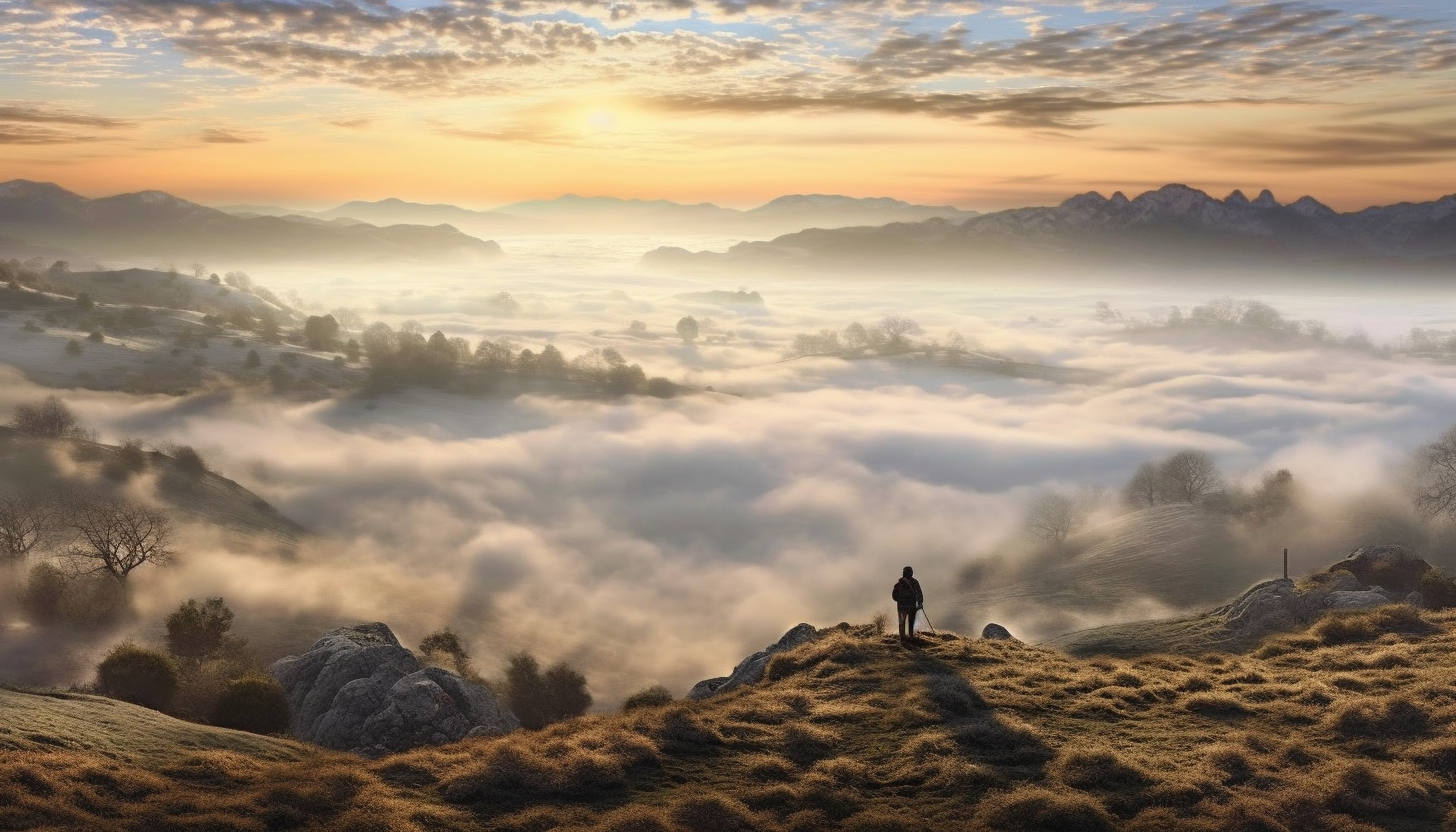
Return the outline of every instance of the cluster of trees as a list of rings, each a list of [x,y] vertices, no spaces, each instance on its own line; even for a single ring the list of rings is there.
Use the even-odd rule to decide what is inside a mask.
[[[1251,523],[1263,523],[1282,515],[1294,505],[1296,496],[1294,477],[1286,468],[1266,473],[1258,486],[1247,490],[1228,484],[1211,457],[1203,452],[1187,450],[1175,453],[1160,461],[1143,463],[1121,490],[1123,505],[1133,509],[1164,505],[1195,505]],[[1098,488],[1087,488],[1074,495],[1056,491],[1043,492],[1031,505],[1024,524],[1026,531],[1037,538],[1059,544],[1080,527],[1094,508],[1102,501],[1103,491]],[[1456,506],[1456,478],[1452,479],[1452,501]],[[1453,436],[1453,460],[1456,460],[1456,436]]]
[[[266,734],[287,732],[290,714],[285,692],[246,648],[246,642],[231,632],[234,615],[220,596],[200,602],[191,598],[165,619],[166,649],[162,650],[140,646],[129,641],[115,646],[98,666],[96,688],[98,693],[161,711],[189,721]]]
[[[132,572],[145,564],[166,564],[176,557],[174,526],[165,512],[99,486],[75,486],[36,482],[0,490],[0,563],[18,567],[39,554],[47,557],[31,567],[20,599],[28,617],[35,624],[104,625],[125,613],[126,601],[123,585]],[[53,395],[42,402],[18,405],[12,425],[23,435],[45,439],[72,438],[89,435],[65,404]],[[108,478],[123,479],[146,467],[148,457],[138,441],[130,440],[115,450],[101,470]],[[172,448],[176,469],[187,475],[206,471],[206,462],[190,446]]]
[[[476,670],[458,635],[446,628],[430,634],[420,643],[418,651],[426,661],[451,669],[463,678],[486,684],[495,689],[525,728],[533,730],[584,714],[591,706],[593,699],[588,691],[585,677],[564,662],[558,662],[543,672],[537,659],[526,650],[509,657],[502,679],[488,684]]]
[[[858,322],[851,323],[842,330],[823,329],[814,334],[801,334],[796,336],[788,352],[789,357],[817,355],[848,357],[856,357],[866,354],[895,354],[912,350],[917,346],[910,336],[922,334],[923,328],[913,320],[901,316],[889,315],[868,327]]]
[[[649,378],[638,364],[631,364],[614,348],[597,348],[568,360],[558,348],[548,343],[538,352],[528,348],[520,349],[509,339],[484,339],[473,346],[464,338],[448,337],[438,330],[426,338],[419,327],[408,322],[397,330],[384,323],[372,323],[361,332],[360,346],[369,363],[370,386],[385,389],[414,384],[438,387],[460,386],[466,389],[490,390],[509,378],[521,384],[536,382],[552,385],[570,385],[592,394],[617,395],[639,393],[666,397],[676,393],[676,385],[663,377]]]
[[[1336,344],[1355,349],[1370,351],[1377,349],[1367,334],[1358,331],[1342,337],[1335,336],[1324,321],[1313,319],[1296,320],[1287,318],[1272,306],[1259,300],[1222,297],[1194,307],[1185,314],[1179,306],[1172,306],[1145,318],[1129,316],[1104,301],[1095,303],[1094,317],[1103,323],[1120,324],[1131,329],[1144,329],[1192,327],[1216,328],[1231,331],[1260,332],[1286,336],[1302,336],[1316,342]]]

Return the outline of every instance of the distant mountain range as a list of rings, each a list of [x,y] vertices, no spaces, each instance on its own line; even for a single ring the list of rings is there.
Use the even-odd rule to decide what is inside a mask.
[[[887,265],[955,268],[1054,264],[1105,265],[1232,265],[1268,262],[1438,266],[1456,264],[1456,195],[1420,204],[1404,203],[1342,214],[1307,196],[1283,205],[1266,189],[1251,201],[1238,190],[1221,200],[1187,186],[1172,184],[1130,199],[1119,191],[1109,198],[1093,192],[1070,198],[1058,206],[1006,210],[958,221],[940,219],[867,228],[801,231],[764,242],[745,242],[720,253],[661,248],[644,257],[645,265],[670,268],[756,265],[803,268],[870,268]]]
[[[29,251],[61,247],[101,259],[151,257],[182,259],[226,258],[247,261],[292,261],[325,258],[338,261],[407,260],[499,256],[502,252],[496,243],[471,237],[450,226],[398,225],[383,227],[358,222],[323,222],[318,219],[263,216],[244,218],[154,190],[95,199],[83,197],[54,184],[16,180],[0,184],[0,256],[25,257]]]
[[[959,221],[978,216],[977,212],[946,206],[917,205],[891,198],[861,198],[818,194],[783,196],[749,211],[727,208],[708,203],[686,204],[663,200],[646,200],[568,195],[550,200],[518,202],[487,211],[475,211],[452,205],[412,203],[392,198],[374,202],[353,201],[325,211],[301,212],[281,207],[245,205],[223,207],[241,216],[284,215],[334,221],[353,220],[374,223],[448,223],[467,232],[487,236],[584,233],[639,234],[709,234],[750,237],[769,237],[810,228],[838,228],[852,226],[877,226],[895,222],[915,222],[935,218]]]

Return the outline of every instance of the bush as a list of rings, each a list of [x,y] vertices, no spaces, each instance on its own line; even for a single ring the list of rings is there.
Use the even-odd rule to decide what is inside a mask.
[[[81,355],[83,351],[83,345],[77,340],[73,338],[68,340],[64,350],[67,355],[72,357]]]
[[[558,663],[541,674],[537,660],[528,652],[523,651],[509,658],[506,674],[504,696],[508,706],[525,728],[534,729],[583,714],[591,705],[592,697],[586,690],[586,680],[581,674],[563,663]]]
[[[61,570],[49,563],[40,563],[31,569],[27,583],[21,595],[20,602],[31,623],[44,625],[55,623],[60,620],[62,613],[61,603],[67,587],[67,578]]]
[[[100,343],[104,342],[105,338],[102,332],[98,331],[93,331],[87,336],[87,340],[96,343]]]
[[[175,663],[168,654],[138,646],[131,642],[125,642],[114,647],[98,667],[97,691],[106,696],[157,710],[164,710],[171,702],[180,684],[181,676]]]
[[[190,476],[200,476],[208,471],[208,466],[201,454],[192,447],[187,445],[179,445],[172,449],[172,456],[179,469]]]
[[[223,647],[235,615],[226,605],[221,597],[208,599],[201,605],[194,599],[189,599],[165,619],[168,648],[172,655],[182,660],[195,663],[220,651]]]
[[[213,725],[260,734],[278,734],[287,732],[290,721],[290,712],[286,695],[280,684],[273,678],[259,674],[252,674],[232,681],[222,692],[212,716]]]
[[[645,707],[658,707],[669,704],[673,701],[673,696],[667,688],[661,685],[654,685],[631,695],[625,700],[622,710],[626,712]]]
[[[1421,576],[1419,588],[1424,604],[1427,608],[1434,610],[1441,610],[1456,606],[1456,580],[1449,576],[1439,569],[1431,569]]]

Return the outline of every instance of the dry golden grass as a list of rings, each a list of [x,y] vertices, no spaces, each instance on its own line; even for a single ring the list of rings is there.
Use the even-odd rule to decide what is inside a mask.
[[[0,722],[0,829],[181,830],[607,830],[611,832],[1002,830],[1419,830],[1455,828],[1456,784],[1456,611],[1423,614],[1393,609],[1340,615],[1303,633],[1280,636],[1244,655],[1208,653],[1080,660],[1050,649],[940,635],[909,651],[872,628],[846,628],[774,659],[764,682],[710,699],[578,719],[537,732],[470,741],[367,761],[280,740],[219,732],[89,698],[48,699]]]

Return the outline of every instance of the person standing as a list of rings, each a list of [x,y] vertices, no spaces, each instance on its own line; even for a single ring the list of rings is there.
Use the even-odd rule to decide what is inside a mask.
[[[902,571],[902,576],[896,583],[892,592],[892,598],[897,603],[900,639],[904,643],[914,639],[914,627],[917,611],[923,607],[924,598],[920,584],[913,576],[913,568],[906,565]]]

